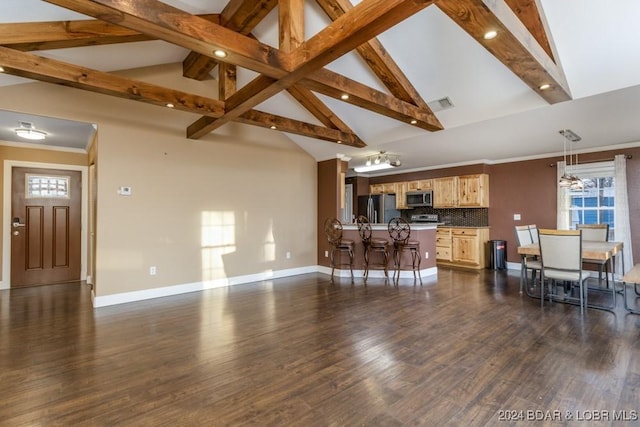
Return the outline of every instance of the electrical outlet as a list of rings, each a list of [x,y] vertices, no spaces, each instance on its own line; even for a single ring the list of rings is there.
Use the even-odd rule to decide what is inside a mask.
[[[157,266],[151,266],[149,269],[149,274],[153,276],[154,274],[155,276],[157,272],[156,267]]]
[[[513,217],[514,220],[517,221],[521,220],[521,214],[514,214]]]
[[[291,253],[287,251],[286,254],[286,259],[290,259],[291,257]]]
[[[329,254],[328,251],[325,251],[324,255],[326,259],[327,257],[328,259]]]
[[[132,194],[132,188],[127,186],[120,186],[118,190],[118,194],[124,196],[131,196]]]

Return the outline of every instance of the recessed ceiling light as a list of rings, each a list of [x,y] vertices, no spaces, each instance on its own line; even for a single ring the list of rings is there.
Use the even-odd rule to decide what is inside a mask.
[[[546,90],[550,88],[551,86],[552,85],[546,83],[539,86],[540,91],[541,90]]]
[[[341,97],[342,100],[346,100],[349,99],[349,95],[347,94],[342,94]]]
[[[341,140],[337,140],[338,145],[339,144],[342,144],[342,141]]]
[[[166,103],[166,105],[165,103],[166,107],[170,108],[174,108],[174,104],[172,103]]]
[[[228,55],[227,54],[225,51],[218,49],[213,52],[216,57],[220,58],[224,58]]]
[[[278,128],[274,125],[272,125],[271,124],[270,129],[274,129],[274,130]]]
[[[497,35],[497,31],[493,30],[490,30],[485,33],[483,37],[486,40],[490,40],[496,37]]]
[[[414,119],[410,121],[410,124],[414,124],[413,125],[417,124],[417,120],[415,119]]]

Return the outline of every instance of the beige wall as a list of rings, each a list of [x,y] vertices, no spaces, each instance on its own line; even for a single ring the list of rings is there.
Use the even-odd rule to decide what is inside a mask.
[[[94,146],[97,164],[97,236],[95,293],[100,296],[316,265],[316,161],[281,133],[243,125],[227,124],[215,133],[199,140],[189,140],[184,137],[186,127],[199,117],[191,114],[42,83],[0,88],[0,108],[94,123],[98,124],[98,143]],[[181,69],[178,65],[137,71],[134,77],[214,97],[215,82],[189,82],[189,88],[181,87]],[[116,192],[120,186],[132,186],[132,196],[120,196]],[[157,276],[149,276],[149,266],[157,266]],[[291,252],[291,258],[286,260],[285,253]]]

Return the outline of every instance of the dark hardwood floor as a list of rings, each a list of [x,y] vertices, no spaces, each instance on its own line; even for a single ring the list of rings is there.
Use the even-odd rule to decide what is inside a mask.
[[[423,288],[403,279],[398,287],[371,278],[365,288],[360,278],[353,286],[347,278],[332,285],[327,275],[313,274],[95,309],[91,307],[89,287],[78,283],[0,292],[0,426],[62,425],[205,426],[229,425],[284,426],[488,426],[516,424],[517,419],[538,421],[537,425],[569,425],[569,416],[591,425],[618,425],[612,418],[625,418],[624,425],[640,425],[640,316],[588,309],[582,318],[578,307],[558,303],[541,308],[539,301],[518,293],[518,272],[491,271],[469,272],[440,268],[438,278],[426,279]]]

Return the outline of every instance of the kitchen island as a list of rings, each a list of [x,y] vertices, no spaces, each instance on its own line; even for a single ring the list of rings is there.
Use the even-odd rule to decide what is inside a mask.
[[[411,240],[416,240],[420,242],[421,255],[420,276],[425,277],[437,274],[437,269],[435,260],[436,242],[436,232],[437,224],[422,223],[418,224],[411,224],[411,232],[410,236]],[[356,224],[343,224],[343,238],[353,240],[355,244],[354,263],[353,268],[355,278],[362,278],[364,273],[364,248]],[[389,252],[388,265],[390,280],[393,275],[393,241],[388,233],[388,224],[371,224],[373,238],[383,238],[388,240],[389,244],[388,248]],[[402,259],[401,278],[409,278],[413,279],[413,272],[411,271],[410,262],[407,266],[409,255],[405,254]],[[347,266],[341,265],[340,269],[336,268],[335,275],[341,277],[349,277],[350,273]],[[370,268],[369,273],[369,278],[384,278],[384,270],[375,270]],[[371,255],[370,260],[370,267],[375,264],[378,264],[381,258],[380,254],[376,253]]]

